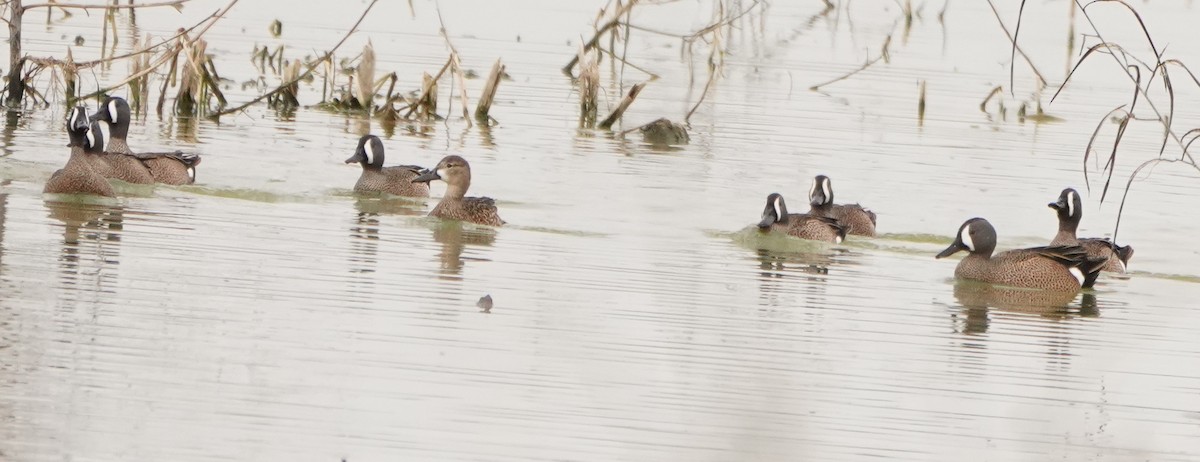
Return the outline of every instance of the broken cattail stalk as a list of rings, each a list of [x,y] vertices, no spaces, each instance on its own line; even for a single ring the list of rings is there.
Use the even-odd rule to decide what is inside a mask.
[[[436,118],[437,114],[437,97],[438,87],[436,79],[428,73],[423,73],[422,96],[416,103],[417,113],[419,118],[429,120]]]
[[[368,41],[363,50],[357,70],[357,76],[356,97],[360,107],[368,112],[373,109],[373,100],[375,93],[375,69],[376,59],[372,44]]]
[[[68,102],[68,106],[73,106],[76,98],[76,93],[77,71],[73,57],[72,49],[69,46],[64,62],[61,67],[63,75],[63,79],[65,88],[66,101]]]
[[[279,93],[280,98],[276,104],[281,104],[285,108],[290,108],[299,106],[298,97],[299,86],[297,82],[301,65],[300,60],[293,60],[289,66],[284,69],[282,76],[283,82],[292,82],[288,85],[285,85]]]
[[[206,41],[202,39],[197,39],[192,42],[183,42],[183,50],[184,60],[181,66],[182,67],[179,91],[177,92],[175,109],[177,114],[196,114],[203,109],[207,87],[206,82],[212,76],[207,76],[207,71],[203,64],[205,59]]]
[[[599,124],[599,128],[604,129],[611,129],[615,122],[621,118],[623,114],[634,101],[642,89],[646,85],[646,81],[632,86],[629,91],[610,115]]]
[[[478,122],[487,125],[489,118],[489,114],[500,80],[504,73],[506,66],[502,63],[500,59],[497,59],[492,68],[481,94],[480,100],[476,108],[474,116]]]
[[[580,125],[589,128],[595,127],[598,110],[598,94],[600,82],[599,67],[595,54],[581,49],[579,54],[584,55],[580,60],[580,73],[576,83],[580,98]]]
[[[459,98],[461,103],[462,115],[469,128],[471,124],[470,117],[469,104],[466,85],[465,84],[465,77],[461,67],[461,62],[457,52],[452,52],[451,58],[454,63],[453,68],[454,77],[459,87]]]

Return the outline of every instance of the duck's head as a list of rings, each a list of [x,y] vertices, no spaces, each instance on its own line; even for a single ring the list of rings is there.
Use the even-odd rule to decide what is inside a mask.
[[[968,220],[962,224],[952,244],[935,257],[940,259],[965,250],[972,254],[990,256],[995,249],[997,237],[994,227],[985,219],[976,217]]]
[[[346,159],[345,163],[359,163],[364,167],[382,167],[384,162],[384,148],[380,139],[376,136],[368,134],[361,137],[354,154],[350,158]]]
[[[817,175],[814,179],[809,193],[810,205],[813,207],[819,207],[832,204],[834,199],[831,184],[831,180],[826,175]]]
[[[776,223],[784,221],[787,215],[786,205],[782,195],[778,193],[773,193],[768,196],[766,205],[762,212],[761,219],[757,226],[761,229],[766,229]]]

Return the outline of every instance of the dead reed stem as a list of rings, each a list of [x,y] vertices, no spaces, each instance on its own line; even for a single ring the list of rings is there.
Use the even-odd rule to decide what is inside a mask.
[[[600,83],[599,64],[595,53],[581,49],[580,54],[585,55],[580,62],[580,73],[576,81],[576,86],[579,93],[580,121],[581,126],[591,128],[595,126],[598,110],[598,95]]]
[[[635,6],[637,5],[639,0],[630,0],[629,2],[619,7],[611,17],[603,26],[599,27],[591,38],[583,44],[582,49],[585,52],[598,47],[599,42],[605,33],[621,24],[621,17],[625,15]],[[562,68],[562,72],[569,77],[574,77],[573,70],[582,57],[578,53]]]
[[[476,120],[480,123],[487,125],[489,118],[489,114],[497,89],[506,67],[498,58],[493,65],[486,82],[481,92],[481,95],[474,114]]]
[[[886,61],[890,59],[889,52],[889,48],[891,40],[891,35],[888,35],[882,45],[880,55],[873,59],[867,61],[860,67],[846,74],[831,80],[811,86],[810,90],[815,91],[819,91],[820,88],[846,79],[863,71],[881,60]]]
[[[615,122],[620,119],[628,108],[634,101],[640,92],[646,84],[646,81],[632,86],[624,98],[623,98],[614,111],[599,124],[599,128],[604,129],[611,129]]]
[[[1039,90],[1048,85],[1047,81],[1037,68],[1033,62],[1017,44],[1017,35],[1009,32],[992,0],[987,1],[999,25],[1012,45],[1013,55],[1010,61],[1010,95],[1014,90],[1014,72],[1015,54],[1019,53],[1026,61],[1038,79],[1038,84]],[[1020,10],[1023,12],[1025,2],[1021,1]],[[1019,34],[1020,22],[1019,20],[1016,29]]]

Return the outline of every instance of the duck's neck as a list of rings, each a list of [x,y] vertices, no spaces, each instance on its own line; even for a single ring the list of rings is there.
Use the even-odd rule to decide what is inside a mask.
[[[464,198],[470,184],[469,177],[466,180],[461,182],[449,183],[444,197],[445,199],[460,200]]]
[[[831,201],[820,205],[812,206],[811,205],[810,214],[817,216],[828,216],[832,209],[833,205]]]
[[[75,164],[84,169],[89,170],[93,169],[89,160],[89,158],[94,155],[88,152],[81,146],[72,146],[70,156],[68,160],[68,164]]]
[[[107,152],[125,154],[133,154],[132,150],[129,147],[124,136],[116,136],[115,131],[113,135],[109,140],[104,150]]]
[[[1065,237],[1074,240],[1076,236],[1077,230],[1079,223],[1079,219],[1072,219],[1072,217],[1060,217],[1059,222],[1059,228],[1057,237]]]

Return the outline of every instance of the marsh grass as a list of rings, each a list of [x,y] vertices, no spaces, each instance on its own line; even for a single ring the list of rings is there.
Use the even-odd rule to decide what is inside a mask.
[[[561,69],[564,75],[571,78],[580,99],[580,127],[595,128],[600,98],[592,89],[602,86],[597,68],[606,55],[615,66],[619,63],[620,71],[615,73],[615,85],[624,95],[610,115],[598,125],[603,129],[610,129],[621,117],[644,87],[646,82],[639,82],[629,92],[625,92],[624,70],[628,67],[643,73],[652,81],[659,78],[658,74],[644,66],[636,64],[628,58],[628,47],[632,31],[637,30],[651,35],[676,38],[681,42],[681,57],[689,66],[689,91],[695,83],[694,57],[702,53],[706,56],[706,77],[703,89],[684,117],[685,123],[698,110],[720,77],[729,48],[727,37],[735,27],[754,11],[765,15],[766,1],[752,0],[745,7],[741,1],[717,0],[714,4],[711,23],[692,32],[683,34],[668,32],[632,23],[632,10],[639,5],[654,6],[659,2],[640,2],[636,0],[611,0],[599,11],[593,23],[593,35],[583,42],[579,50]],[[756,21],[749,21],[753,27]]]

